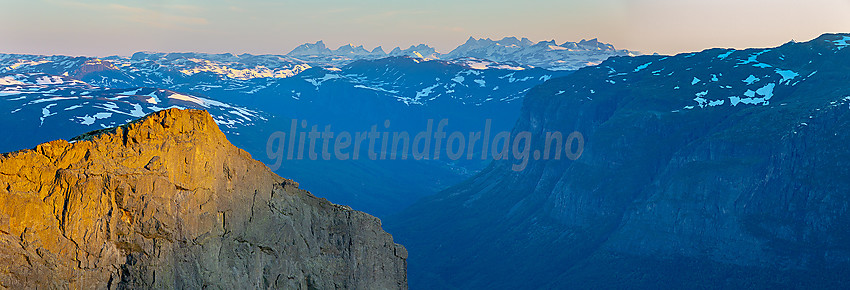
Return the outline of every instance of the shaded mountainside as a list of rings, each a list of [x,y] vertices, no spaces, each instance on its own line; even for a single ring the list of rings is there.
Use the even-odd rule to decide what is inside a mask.
[[[23,288],[253,288],[314,289],[355,288],[406,289],[406,250],[381,229],[381,222],[377,218],[326,201],[298,188],[298,184],[278,176],[244,151],[230,144],[209,114],[203,111],[170,109],[152,114],[128,125],[87,134],[72,143],[62,140],[42,144],[33,149],[4,154],[0,158],[0,267],[0,287]]]
[[[584,154],[577,160],[532,160],[523,172],[513,172],[510,166],[519,160],[496,161],[476,177],[422,201],[387,222],[387,229],[410,249],[410,276],[412,288],[635,288],[653,287],[701,288],[756,287],[843,288],[850,283],[850,152],[850,57],[850,36],[829,34],[805,43],[789,43],[777,48],[739,50],[713,49],[691,54],[612,58],[596,67],[584,68],[569,76],[553,79],[531,90],[525,100],[522,114],[513,132],[530,131],[535,137],[532,150],[542,150],[546,132],[582,132],[585,140]]]

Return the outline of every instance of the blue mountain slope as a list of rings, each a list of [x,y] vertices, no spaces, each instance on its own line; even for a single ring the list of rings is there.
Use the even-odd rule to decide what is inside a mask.
[[[610,59],[598,66],[585,68],[567,77],[553,79],[529,91],[514,132],[532,131],[534,150],[543,150],[545,132],[582,132],[585,140],[584,152],[578,160],[531,160],[524,171],[516,172],[511,169],[520,159],[497,161],[471,179],[420,202],[387,221],[389,231],[410,250],[410,279],[412,288],[507,289],[526,288],[767,288],[771,287],[840,288],[847,286],[850,266],[850,169],[850,134],[850,52],[847,35],[827,34],[806,43],[789,43],[776,48],[739,50],[713,49],[691,54]]]

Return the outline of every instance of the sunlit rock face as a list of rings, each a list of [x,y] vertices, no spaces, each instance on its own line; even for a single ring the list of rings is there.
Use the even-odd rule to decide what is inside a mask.
[[[34,149],[5,154],[0,157],[0,287],[20,288],[244,288],[329,289],[334,288],[407,289],[406,270],[407,251],[382,230],[380,219],[330,203],[298,188],[298,183],[277,176],[247,153],[229,143],[210,115],[204,111],[171,109],[152,114],[128,125],[87,134],[72,143],[62,140],[41,144]]]

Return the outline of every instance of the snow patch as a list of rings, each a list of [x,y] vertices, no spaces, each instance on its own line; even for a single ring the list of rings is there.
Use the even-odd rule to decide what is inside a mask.
[[[712,106],[711,107],[723,105],[725,102],[725,100],[714,100],[710,102],[709,101],[708,106]]]
[[[737,106],[737,104],[741,102],[741,98],[733,96],[729,98],[732,106]]]
[[[356,85],[353,87],[357,88],[373,90],[378,91],[385,92],[393,94],[398,94],[399,92],[400,91],[394,90],[387,90],[382,88],[368,87],[370,86],[360,85]],[[301,93],[299,92],[297,93],[296,94],[297,98],[294,96],[292,97],[296,99],[300,99]]]
[[[730,97],[730,103],[734,106],[741,103],[745,104],[758,105],[756,104],[764,105],[768,105],[770,99],[774,96],[773,91],[776,85],[775,83],[770,83],[760,88],[755,91],[748,90],[743,94],[747,98]],[[762,96],[757,98],[756,95]]]
[[[0,85],[24,85],[24,83],[18,80],[11,76],[5,76],[7,77],[0,78]]]
[[[719,59],[724,60],[733,53],[735,52],[735,50],[731,50],[727,52],[719,55],[716,57]]]
[[[850,36],[843,36],[843,38],[842,39],[834,40],[833,42],[837,47],[838,50],[840,50],[844,48],[845,47],[850,46]]]
[[[322,85],[322,83],[323,83],[329,80],[342,78],[343,77],[337,74],[327,74],[322,77],[323,78],[313,79],[305,79],[305,81],[309,82],[315,86],[318,91],[318,87]]]
[[[758,94],[764,96],[765,100],[769,100],[773,95],[773,90],[775,86],[775,84],[774,83],[770,83],[761,88],[760,88],[755,92]]]
[[[183,101],[190,102],[203,106],[205,106],[204,101],[199,98],[191,96],[179,94],[173,94],[169,96],[169,98]]]
[[[751,54],[746,60],[740,60],[742,61],[737,64],[741,65],[744,65],[754,63],[760,63],[757,59],[759,56],[767,52],[772,51],[769,49],[765,49],[761,51],[756,53]]]
[[[462,76],[459,75],[451,79],[453,81],[457,83],[462,84],[465,79],[465,78],[466,77]]]
[[[47,85],[62,84],[65,82],[64,81],[61,77],[57,76],[44,76],[37,79],[36,78],[36,83],[40,85]]]
[[[787,83],[791,83],[789,82],[798,76],[799,76],[799,74],[795,72],[790,70],[786,70],[776,69],[776,73],[778,73],[782,78],[779,82],[780,84],[784,82]]]
[[[53,103],[55,104],[50,104],[43,108],[42,109],[42,117],[40,118],[41,124],[40,126],[43,125],[44,121],[46,118],[57,114],[55,113],[51,113],[50,108],[57,105],[57,104]]]
[[[694,77],[691,83],[691,85],[694,85],[700,82],[701,80],[696,77]]]
[[[429,87],[427,87],[421,90],[416,93],[416,100],[420,99],[420,98],[429,96],[438,85],[439,87],[439,84],[436,84]]]
[[[113,113],[106,112],[102,112],[94,115],[93,117],[97,119],[104,119],[112,117]]]
[[[752,85],[754,83],[759,81],[760,79],[754,76],[755,75],[751,75],[746,79],[742,81],[748,84],[748,85]]]
[[[649,63],[646,63],[637,67],[634,71],[634,72],[638,72],[642,70],[647,68],[648,66],[652,64],[652,62],[647,62]]]
[[[134,117],[138,117],[137,118],[145,116],[145,114],[141,105],[137,104],[133,104],[133,110],[130,111],[129,114]]]

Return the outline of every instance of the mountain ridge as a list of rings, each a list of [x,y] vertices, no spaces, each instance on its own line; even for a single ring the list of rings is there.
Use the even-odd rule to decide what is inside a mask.
[[[850,34],[826,34],[810,41],[763,49],[713,49],[673,56],[615,57],[562,78],[554,78],[530,90],[513,132],[530,131],[534,137],[532,150],[542,150],[544,132],[581,132],[585,139],[583,154],[579,160],[530,160],[524,172],[514,172],[510,167],[522,160],[498,160],[471,179],[417,203],[404,212],[387,220],[388,229],[411,250],[411,286],[416,287],[461,288],[557,288],[558,284],[582,288],[690,288],[697,285],[713,288],[758,287],[840,288],[848,283],[846,272],[850,264],[848,204],[850,155],[843,144],[850,142],[850,91],[846,85],[850,59]]]
[[[204,111],[171,109],[152,114],[129,124],[86,134],[70,141],[57,140],[29,149],[0,155],[0,254],[6,264],[0,271],[0,286],[15,288],[43,287],[144,288],[262,287],[299,289],[376,287],[387,289],[406,289],[406,250],[381,229],[380,219],[336,205],[297,188],[299,184],[276,175],[246,152],[229,143],[210,115]]]
[[[556,70],[574,70],[589,65],[596,64],[611,56],[638,55],[639,53],[627,50],[617,50],[610,44],[599,42],[596,38],[589,40],[582,39],[578,42],[566,42],[562,44],[556,44],[554,40],[533,42],[527,38],[505,37],[497,42],[488,38],[477,39],[471,36],[467,41],[447,53],[441,53],[426,44],[411,45],[407,50],[397,46],[388,53],[384,53],[382,47],[378,46],[370,52],[361,45],[356,47],[351,44],[344,45],[335,50],[327,47],[322,40],[312,43],[303,44],[290,51],[287,56],[304,58],[305,61],[321,66],[340,66],[357,60],[374,59],[393,56],[405,56],[429,60],[437,59],[450,61],[455,59],[471,57],[498,62],[515,62],[540,68]]]
[[[0,69],[18,66],[12,70],[0,73],[0,111],[7,112],[0,121],[17,124],[0,137],[0,146],[9,150],[34,146],[48,140],[125,123],[154,111],[170,108],[203,109],[209,111],[233,143],[260,158],[267,156],[266,141],[274,131],[288,129],[291,119],[306,120],[313,124],[333,125],[334,130],[362,130],[391,119],[393,130],[414,132],[423,129],[428,119],[450,119],[452,128],[459,130],[481,130],[485,119],[492,119],[492,130],[509,130],[518,115],[522,97],[529,88],[550,78],[565,75],[571,71],[552,71],[509,63],[499,63],[468,58],[451,61],[434,60],[430,61],[402,56],[358,61],[334,70],[321,67],[311,67],[291,76],[274,73],[297,69],[298,64],[276,56],[169,54],[140,53],[131,58],[102,59],[111,63],[120,70],[93,71],[78,81],[70,75],[91,58],[0,56]],[[321,192],[324,197],[382,217],[446,186],[483,167],[483,162],[453,163],[432,161],[425,164],[372,163],[365,161],[332,163],[308,162],[275,170],[279,174],[301,180],[304,188]],[[356,170],[365,166],[382,173],[341,174],[340,178],[324,178],[327,171],[342,172],[341,167]],[[426,168],[432,174],[400,174],[406,168]],[[401,175],[389,182],[381,182],[379,176],[393,173]],[[383,186],[378,189],[371,185],[379,183]],[[361,114],[368,109],[373,114]]]

